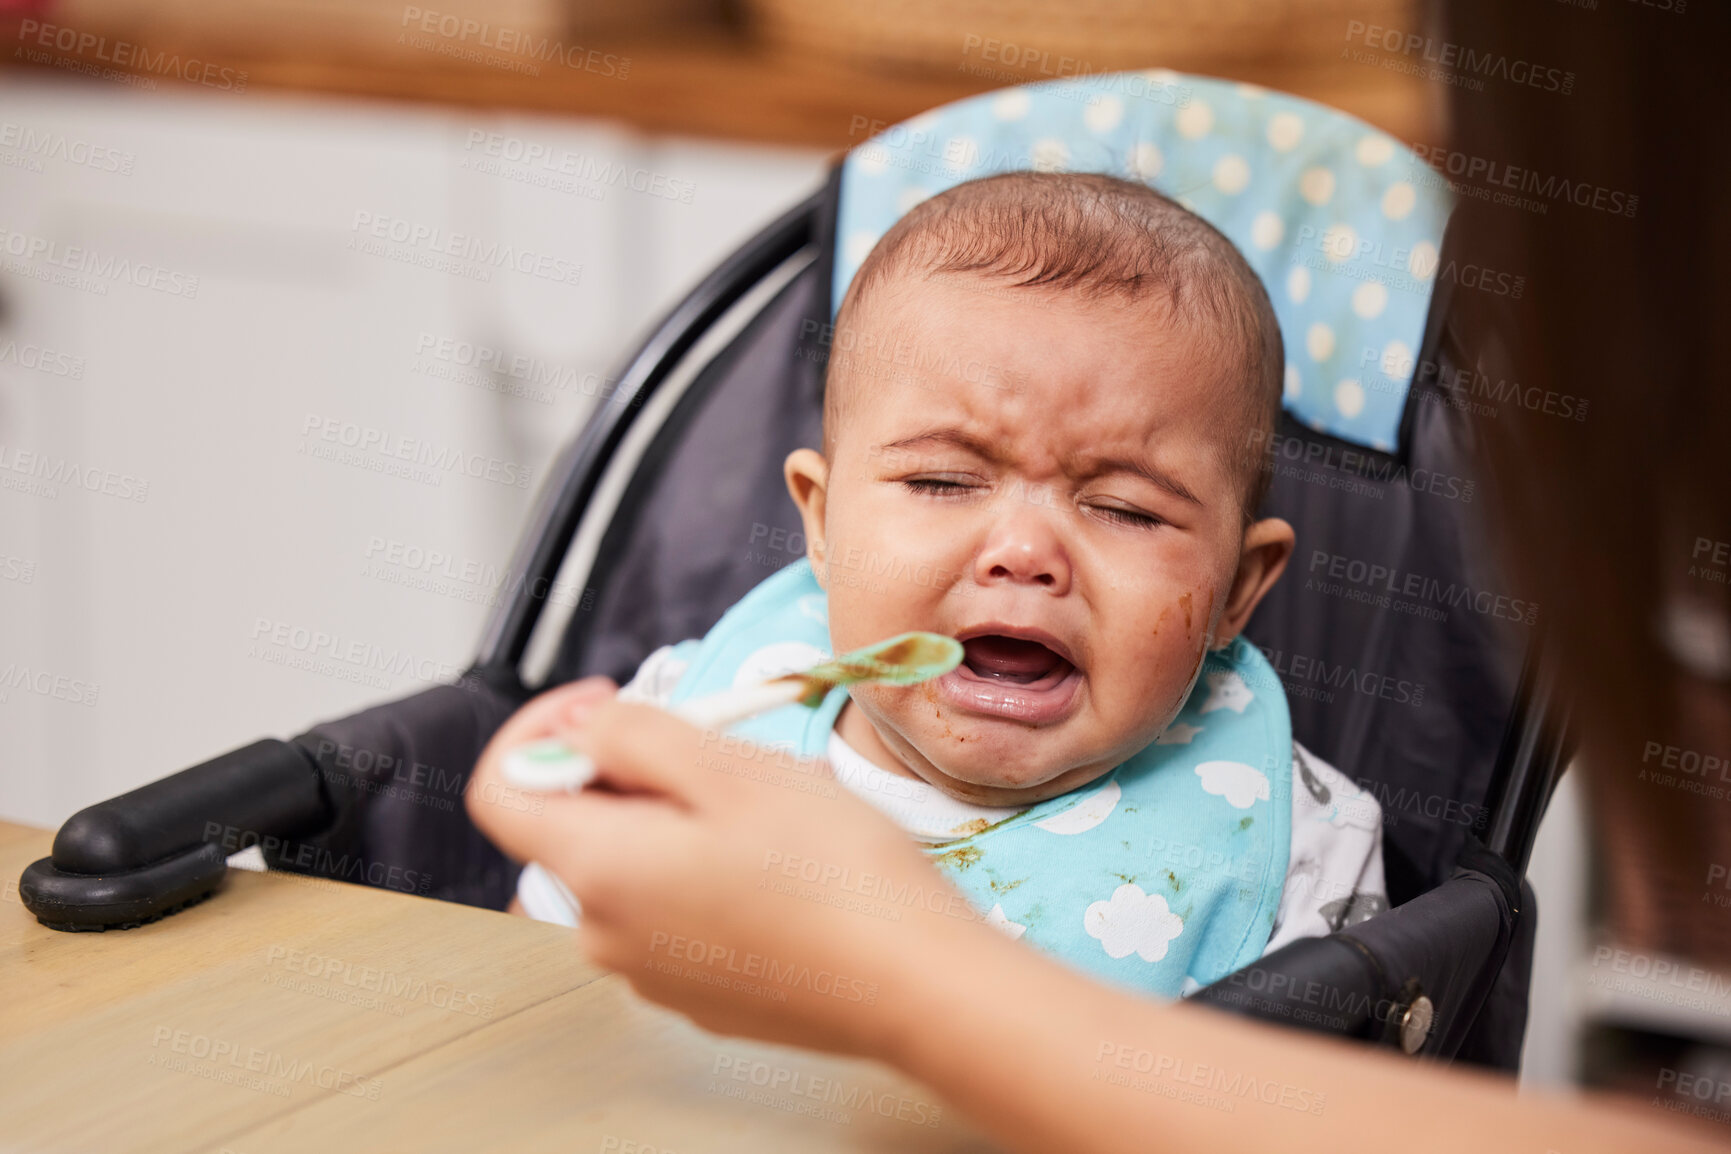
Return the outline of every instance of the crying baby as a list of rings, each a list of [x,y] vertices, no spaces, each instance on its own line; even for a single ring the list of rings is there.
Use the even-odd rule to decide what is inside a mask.
[[[652,653],[621,696],[669,704],[916,629],[959,639],[966,657],[955,670],[919,686],[853,685],[814,710],[788,707],[738,727],[755,739],[828,761],[838,780],[884,810],[922,843],[982,916],[1008,933],[1105,978],[1166,997],[1190,992],[1299,937],[1327,933],[1385,904],[1376,802],[1294,740],[1281,682],[1240,631],[1289,562],[1295,533],[1283,520],[1256,516],[1271,479],[1266,445],[1280,413],[1284,355],[1278,324],[1261,281],[1228,239],[1202,219],[1143,184],[1100,175],[1017,172],[961,184],[916,205],[877,242],[853,279],[836,320],[820,450],[799,448],[785,460],[785,481],[803,523],[807,555],[753,589],[705,636]]]

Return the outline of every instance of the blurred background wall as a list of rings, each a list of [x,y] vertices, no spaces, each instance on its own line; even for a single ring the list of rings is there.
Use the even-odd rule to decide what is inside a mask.
[[[283,735],[454,675],[470,655],[520,524],[557,445],[574,432],[637,334],[725,253],[816,185],[836,155],[887,124],[977,91],[1083,72],[1155,66],[1234,77],[1343,107],[1411,145],[1443,140],[1437,85],[1345,52],[1367,26],[1423,31],[1405,0],[885,0],[650,0],[613,4],[517,0],[77,0],[0,3],[0,817],[53,827],[77,809],[264,734]],[[1565,784],[1531,867],[1544,910],[1526,1076],[1543,1082],[1567,1079],[1576,1002],[1564,975],[1582,952],[1579,815]]]

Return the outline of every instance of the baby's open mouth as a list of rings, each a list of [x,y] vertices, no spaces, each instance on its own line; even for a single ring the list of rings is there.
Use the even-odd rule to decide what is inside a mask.
[[[1064,643],[1041,630],[1026,630],[1045,639],[983,631],[970,636],[960,636],[964,649],[963,662],[936,682],[940,696],[949,705],[978,716],[1035,725],[1054,725],[1068,718],[1078,705],[1083,677],[1077,665],[1060,648]]]
[[[995,680],[1026,686],[1049,681],[1055,682],[1070,672],[1073,666],[1062,656],[1038,641],[993,634],[987,634],[963,641],[964,655],[962,667],[979,679]]]

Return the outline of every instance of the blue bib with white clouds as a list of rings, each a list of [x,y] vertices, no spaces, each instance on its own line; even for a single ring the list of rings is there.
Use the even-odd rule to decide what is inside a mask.
[[[1290,851],[1292,731],[1284,691],[1275,673],[1255,647],[1240,638],[1208,659],[1180,715],[1160,738],[1101,779],[964,838],[928,847],[937,865],[988,920],[1006,932],[1099,977],[1169,998],[1218,980],[1260,957],[1269,939],[1284,886]],[[684,654],[690,663],[671,694],[672,704],[804,668],[831,656],[826,596],[803,558],[756,586]],[[789,705],[730,727],[739,737],[801,757],[821,758],[848,694],[838,687],[815,709]]]

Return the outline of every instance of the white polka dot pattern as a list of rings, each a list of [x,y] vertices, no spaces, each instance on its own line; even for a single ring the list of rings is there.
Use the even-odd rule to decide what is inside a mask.
[[[995,98],[992,107],[994,116],[999,120],[1008,121],[1018,120],[1026,116],[1031,105],[1031,99],[1026,89],[1016,88],[1007,90]]]
[[[1335,187],[1335,176],[1328,168],[1318,166],[1307,170],[1300,176],[1299,187],[1300,195],[1309,203],[1318,207],[1326,205],[1331,201]]]
[[[1326,362],[1332,358],[1335,346],[1335,335],[1333,330],[1327,323],[1317,322],[1310,327],[1306,339],[1306,348],[1312,360],[1319,362]]]
[[[1388,303],[1388,291],[1379,281],[1366,281],[1355,289],[1352,295],[1352,309],[1357,316],[1369,320],[1379,316]]]
[[[929,111],[855,148],[844,165],[832,307],[838,307],[856,270],[884,231],[922,199],[969,179],[1012,170],[1105,172],[1148,183],[1204,216],[1238,245],[1270,290],[1287,349],[1286,406],[1304,424],[1363,446],[1393,450],[1439,261],[1440,240],[1451,205],[1446,190],[1424,179],[1425,164],[1404,146],[1345,113],[1278,92],[1162,70],[1101,75],[1005,89]]]
[[[1392,220],[1400,220],[1407,216],[1416,204],[1416,193],[1414,187],[1409,183],[1402,181],[1389,186],[1382,199],[1381,207],[1385,216]]]
[[[1263,250],[1271,249],[1279,244],[1284,234],[1284,225],[1278,214],[1266,211],[1256,217],[1252,225],[1252,240],[1257,248]]]
[[[1087,127],[1097,133],[1107,133],[1116,128],[1123,118],[1124,108],[1122,100],[1114,95],[1103,95],[1089,102],[1084,117]]]
[[[1242,157],[1235,155],[1228,155],[1216,163],[1213,173],[1213,183],[1220,191],[1229,195],[1236,195],[1244,190],[1250,182],[1251,174],[1248,164]]]
[[[1303,119],[1292,113],[1286,112],[1277,114],[1269,119],[1267,133],[1268,142],[1277,152],[1290,152],[1302,139],[1304,124]]]

